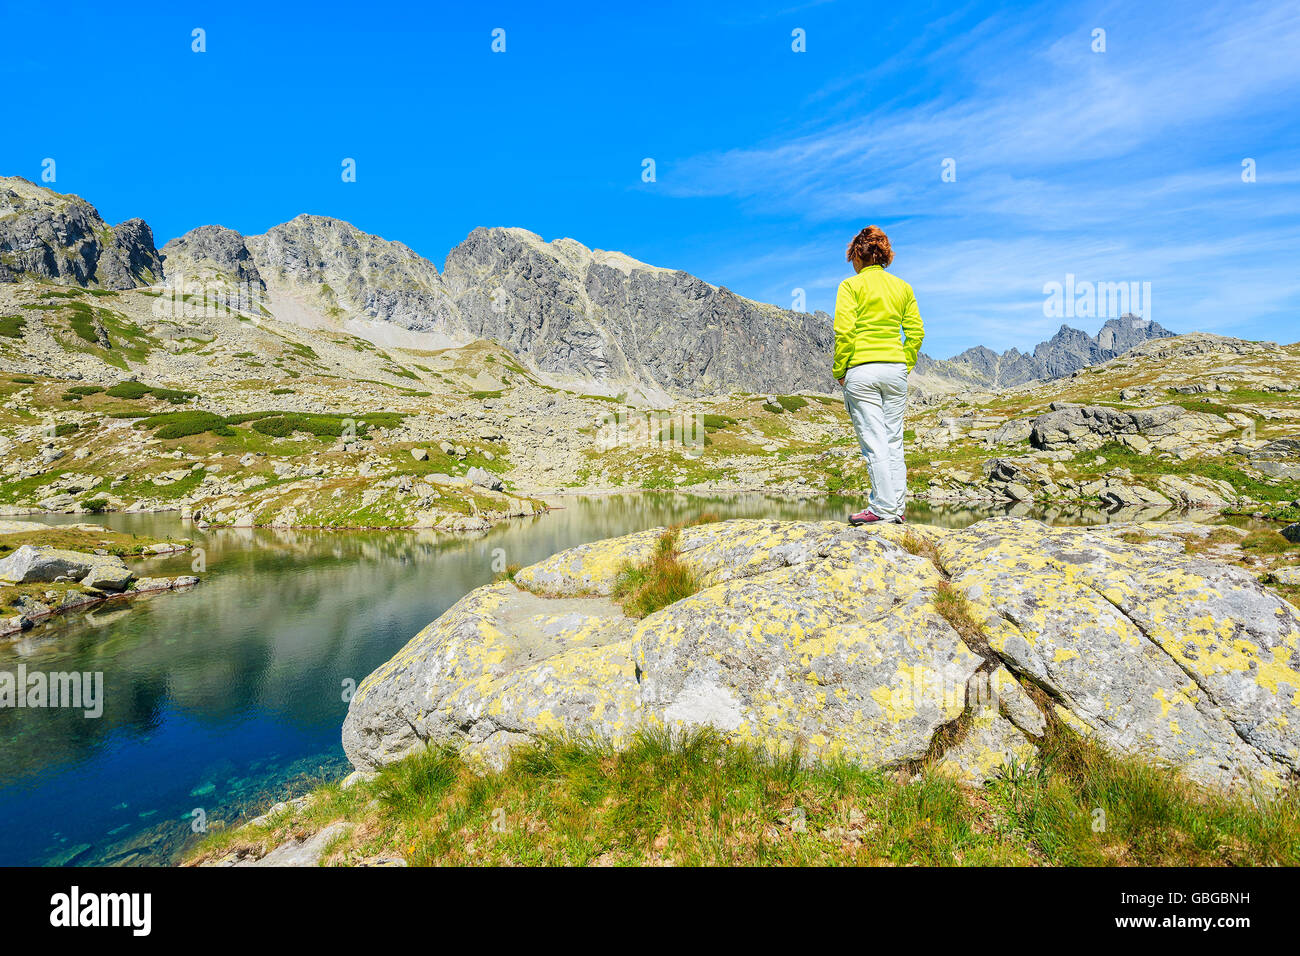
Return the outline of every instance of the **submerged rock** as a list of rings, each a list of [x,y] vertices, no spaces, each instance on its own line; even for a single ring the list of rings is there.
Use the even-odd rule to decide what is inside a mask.
[[[738,741],[893,768],[931,757],[967,782],[985,781],[1010,759],[1027,760],[1050,721],[1062,721],[1111,750],[1181,767],[1195,781],[1225,786],[1255,780],[1272,786],[1300,771],[1300,614],[1243,570],[1120,538],[1116,530],[1051,527],[1026,518],[989,518],[961,531],[892,525],[867,531],[836,523],[736,520],[682,529],[677,540],[681,558],[702,582],[699,592],[640,620],[629,619],[608,597],[621,568],[651,555],[661,528],[577,547],[470,593],[362,683],[349,707],[342,742],[353,765],[370,770],[434,741],[459,746],[471,757],[499,766],[511,746],[549,732],[596,733],[620,743],[639,728],[711,726]],[[950,600],[939,597],[949,587],[967,597],[968,615],[953,625]],[[928,540],[938,563],[903,548]]]

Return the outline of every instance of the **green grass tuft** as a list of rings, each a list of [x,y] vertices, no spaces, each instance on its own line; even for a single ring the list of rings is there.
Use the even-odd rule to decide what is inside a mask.
[[[1217,865],[1295,865],[1300,862],[1300,800],[1294,790],[1267,800],[1200,790],[1172,771],[1111,756],[1065,730],[1048,734],[1040,760],[1012,767],[982,790],[964,787],[931,764],[915,775],[838,760],[810,761],[797,747],[768,750],[730,741],[710,727],[681,732],[647,727],[617,746],[600,738],[551,735],[514,749],[504,770],[486,772],[448,747],[430,747],[382,770],[376,779],[342,790],[335,784],[318,789],[307,806],[276,818],[267,826],[211,833],[189,862],[211,859],[234,849],[265,849],[343,818],[358,824],[334,851],[331,862],[351,863],[376,855],[399,855],[413,865]]]
[[[183,404],[198,396],[195,392],[171,389],[158,386],[150,386],[134,381],[123,381],[109,388],[104,392],[107,396],[132,400],[136,400],[148,396],[173,404]]]
[[[700,585],[698,576],[680,560],[677,548],[678,531],[674,528],[664,532],[658,540],[654,554],[644,562],[625,565],[618,574],[611,596],[621,605],[628,616],[639,619],[696,593]]]
[[[1263,554],[1278,554],[1300,547],[1286,538],[1279,532],[1267,529],[1252,531],[1241,540],[1240,547],[1245,550]]]
[[[134,427],[155,430],[155,437],[162,439],[175,439],[208,432],[227,437],[234,435],[234,431],[227,424],[223,417],[214,413],[203,411],[180,411],[150,416],[137,422]]]
[[[1042,851],[1056,865],[1204,866],[1211,865],[1296,865],[1300,860],[1300,796],[1294,789],[1271,799],[1252,800],[1248,794],[1211,791],[1196,787],[1175,771],[1134,758],[1119,758],[1072,733],[1058,729],[1042,743],[1037,760],[1031,766],[1011,768],[991,789],[994,803],[1007,813],[1015,831]]]

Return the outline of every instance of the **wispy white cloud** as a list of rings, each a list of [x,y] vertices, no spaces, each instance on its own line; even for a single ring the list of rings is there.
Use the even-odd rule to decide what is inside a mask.
[[[1153,282],[1158,319],[1177,329],[1260,332],[1300,306],[1295,250],[1300,247],[1300,138],[1289,123],[1300,91],[1300,7],[1255,2],[1192,10],[1180,6],[1137,11],[1113,8],[1095,20],[1067,12],[1052,19],[1053,35],[1001,15],[971,24],[954,40],[946,23],[924,32],[893,59],[963,71],[964,81],[913,105],[886,104],[758,145],[692,156],[671,166],[659,185],[675,197],[728,197],[752,215],[803,222],[798,242],[782,243],[761,257],[722,265],[727,283],[770,290],[771,301],[786,303],[793,284],[808,289],[810,308],[829,308],[846,231],[869,220],[888,225],[899,253],[898,266],[951,329],[932,338],[936,346],[1029,344],[1025,336],[1054,331],[1059,322],[1041,315],[1042,283],[1071,273],[1096,280]],[[890,61],[831,82],[811,102],[836,102],[842,93],[899,68]],[[1248,155],[1259,163],[1257,183],[1242,183],[1240,163]],[[1107,29],[1107,53],[1090,50],[1092,27]],[[957,183],[940,181],[941,162],[956,159]]]

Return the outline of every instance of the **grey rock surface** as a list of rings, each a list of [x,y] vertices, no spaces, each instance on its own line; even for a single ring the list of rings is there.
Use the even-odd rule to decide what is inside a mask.
[[[440,333],[458,341],[469,339],[434,265],[401,243],[370,235],[343,221],[323,216],[301,215],[262,234],[244,239],[260,275],[272,292],[294,296],[328,314],[353,314],[396,325],[407,330]]]
[[[1148,447],[1177,448],[1196,441],[1219,437],[1236,430],[1236,426],[1217,415],[1201,412],[1191,412],[1179,405],[1167,405],[1150,408],[1125,410],[1099,405],[1084,405],[1057,408],[1034,419],[1029,441],[1038,449],[1051,450],[1061,447],[1097,447],[1109,441],[1137,436],[1148,441]]]
[[[133,577],[133,573],[123,565],[111,564],[97,564],[91,568],[84,578],[80,582],[83,586],[105,591],[120,591],[124,590]]]
[[[296,867],[317,866],[331,842],[347,835],[354,825],[340,821],[328,825],[306,839],[289,841],[276,847],[260,859],[236,863],[235,866],[276,867]]]
[[[986,781],[1009,759],[1027,760],[1051,716],[1113,751],[1175,766],[1202,784],[1279,786],[1300,771],[1300,613],[1243,569],[1183,554],[1181,547],[1127,542],[1117,530],[1052,527],[1030,519],[990,518],[962,530],[888,525],[865,534],[837,523],[735,520],[682,529],[678,541],[679,559],[701,578],[701,590],[636,622],[604,598],[626,563],[644,560],[657,539],[653,530],[570,549],[466,596],[363,682],[351,702],[343,731],[344,750],[357,768],[376,768],[430,742],[456,744],[468,755],[499,766],[509,748],[549,732],[596,733],[618,742],[643,726],[712,727],[735,739],[781,750],[800,740],[808,753],[888,767],[905,766],[934,751],[940,730],[967,716],[969,733],[942,745],[946,765],[968,782]],[[979,630],[958,630],[936,608],[941,585],[963,593]],[[902,548],[905,535],[926,537],[938,555],[937,564]],[[1024,688],[1042,690],[1045,711]]]
[[[17,281],[34,278],[70,285],[120,290],[148,285],[162,277],[162,266],[149,226],[141,219],[130,219],[111,229],[91,204],[73,195],[63,195],[18,177],[0,177],[0,281]]]
[[[501,478],[494,473],[477,466],[472,466],[467,470],[466,477],[472,484],[495,490],[500,490],[504,488],[504,484]]]
[[[525,229],[479,228],[449,253],[443,278],[471,334],[496,340],[546,372],[621,382],[637,382],[670,391],[703,394],[734,386],[756,391],[829,390],[829,355],[833,334],[829,315],[796,312],[748,300],[682,272],[649,266],[621,254],[592,250],[569,238],[547,243]]]
[[[252,255],[240,233],[219,225],[202,226],[168,242],[161,250],[165,277],[169,283],[196,281],[203,284],[213,281],[245,285],[253,293],[264,293],[266,287]]]
[[[130,575],[122,559],[111,555],[98,555],[34,545],[22,545],[10,554],[0,560],[0,579],[15,583],[52,582],[60,579],[81,580],[93,574],[106,580],[118,580],[124,571],[129,580]]]

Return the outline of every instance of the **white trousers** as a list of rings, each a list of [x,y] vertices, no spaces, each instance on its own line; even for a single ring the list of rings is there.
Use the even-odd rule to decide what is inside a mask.
[[[871,484],[869,507],[879,517],[889,519],[902,517],[906,490],[906,474],[903,446],[904,417],[907,397],[907,366],[903,363],[869,362],[848,368],[843,388],[845,404],[868,466]]]

